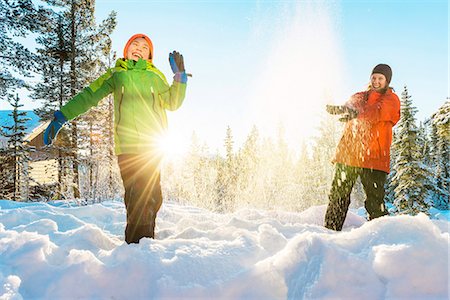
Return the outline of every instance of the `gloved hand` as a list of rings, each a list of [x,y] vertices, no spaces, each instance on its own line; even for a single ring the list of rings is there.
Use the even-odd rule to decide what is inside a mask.
[[[56,137],[58,133],[61,128],[67,121],[67,120],[64,116],[60,110],[54,112],[54,118],[46,129],[44,133],[44,144],[46,145],[50,145]]]
[[[343,114],[345,111],[344,106],[336,105],[326,105],[326,111],[330,114],[336,115],[337,114]]]
[[[344,122],[346,122],[357,117],[358,115],[358,111],[346,106],[328,105],[326,107],[327,112],[331,114],[338,115],[343,115],[339,120],[339,121]]]
[[[342,122],[347,122],[357,117],[358,116],[358,112],[356,110],[346,107],[344,114],[342,114],[342,117],[338,120]]]
[[[183,56],[178,52],[177,51],[173,51],[173,52],[169,54],[169,62],[172,70],[175,74],[174,76],[174,80],[181,83],[185,83],[187,82],[187,78],[188,76],[185,71],[184,62]]]

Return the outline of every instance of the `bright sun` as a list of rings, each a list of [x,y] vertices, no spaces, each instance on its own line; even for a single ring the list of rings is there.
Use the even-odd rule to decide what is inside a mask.
[[[172,131],[168,130],[160,138],[158,144],[158,150],[163,154],[165,159],[172,159],[177,158],[181,156],[186,153],[188,148],[188,144],[184,137],[177,133]]]

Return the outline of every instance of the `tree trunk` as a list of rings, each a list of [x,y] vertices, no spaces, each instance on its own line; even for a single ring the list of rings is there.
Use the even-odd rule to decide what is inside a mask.
[[[75,26],[76,22],[75,17],[76,4],[75,1],[72,1],[71,12],[71,55],[70,78],[71,98],[75,97],[76,91],[76,63],[75,59],[76,55],[76,49],[75,45],[76,41],[76,30]],[[78,153],[77,140],[78,136],[77,125],[75,121],[72,124],[72,151],[73,165],[72,163],[73,171],[73,188],[74,198],[80,198],[79,183],[79,176]]]

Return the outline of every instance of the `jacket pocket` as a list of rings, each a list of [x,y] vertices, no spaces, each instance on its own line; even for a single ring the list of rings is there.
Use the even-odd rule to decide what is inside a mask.
[[[380,143],[378,138],[377,138],[371,143],[367,150],[367,155],[370,160],[374,160],[375,159],[377,160],[381,158],[381,148]]]

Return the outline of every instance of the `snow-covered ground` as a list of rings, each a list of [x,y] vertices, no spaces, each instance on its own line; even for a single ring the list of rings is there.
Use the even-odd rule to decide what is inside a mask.
[[[44,203],[18,203],[2,200],[0,206],[0,299],[318,299],[449,299],[449,227],[448,214],[435,212],[440,219],[430,219],[426,215],[386,217],[367,222],[355,212],[349,212],[343,232],[337,233],[321,227],[325,206],[313,207],[303,213],[291,213],[275,211],[242,210],[232,214],[222,215],[191,207],[181,206],[174,203],[164,203],[157,220],[157,240],[144,239],[138,244],[128,245],[124,243],[125,209],[121,202],[106,202],[94,205],[69,207],[66,202]]]

